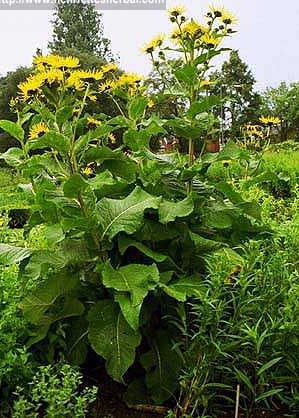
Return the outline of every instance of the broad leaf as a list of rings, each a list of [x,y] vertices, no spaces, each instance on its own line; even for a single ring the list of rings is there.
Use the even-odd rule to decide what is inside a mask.
[[[101,239],[107,237],[111,239],[118,233],[122,231],[131,234],[138,230],[142,226],[144,215],[144,211],[150,208],[157,209],[161,199],[150,195],[139,187],[136,187],[131,194],[124,199],[120,200],[105,198],[99,201],[96,208],[97,216],[101,233]]]
[[[218,96],[210,95],[212,96],[207,96],[200,101],[194,102],[191,106],[187,112],[187,115],[192,118],[198,114],[201,113],[205,112],[209,112],[214,106],[219,105],[220,105],[221,101],[219,97]]]
[[[4,130],[6,132],[11,136],[21,142],[21,144],[24,139],[24,131],[21,126],[20,127],[17,123],[7,120],[0,120],[0,128]]]
[[[194,209],[194,205],[193,201],[191,197],[188,197],[182,201],[174,202],[163,200],[159,206],[159,218],[161,223],[165,224],[169,222],[173,221],[178,217],[183,217],[187,216],[192,213],[193,209]]]
[[[119,382],[123,382],[123,376],[128,369],[133,363],[135,359],[135,351],[141,341],[141,337],[138,331],[133,330],[124,318],[117,304],[110,300],[104,300],[99,302],[90,310],[88,315],[89,327],[89,332],[88,336],[93,349],[106,360],[106,370],[111,377]]]
[[[159,252],[157,252],[148,247],[140,242],[137,241],[127,236],[121,235],[118,240],[118,245],[120,253],[123,255],[129,247],[133,247],[137,248],[140,252],[144,254],[148,257],[152,259],[157,262],[162,262],[166,260],[168,256]]]
[[[181,356],[175,351],[173,342],[169,338],[168,334],[165,332],[159,331],[155,338],[150,339],[151,350],[140,357],[140,362],[147,372],[146,377],[146,385],[153,399],[157,404],[161,404],[170,398],[171,398],[177,387],[178,379],[181,370],[182,364]]]
[[[32,140],[27,144],[30,151],[31,150],[42,149],[47,148],[51,148],[65,156],[68,153],[70,145],[69,140],[65,136],[58,132],[54,131],[49,131],[40,138],[36,140]]]
[[[31,250],[27,248],[17,247],[5,244],[0,244],[0,265],[10,265],[16,263],[18,263],[27,258],[31,255],[32,251]]]
[[[23,151],[19,148],[11,147],[13,148],[9,148],[5,153],[1,154],[0,155],[0,159],[3,159],[9,166],[16,167],[20,165],[23,161],[24,159],[24,155]]]
[[[128,113],[129,113],[129,117],[134,120],[138,120],[144,113],[147,106],[147,98],[145,97],[140,96],[138,97],[133,98],[129,106]]]
[[[123,315],[127,321],[134,330],[137,330],[139,325],[139,314],[144,299],[150,290],[155,289],[159,280],[159,272],[155,264],[149,266],[138,264],[131,264],[121,267],[117,270],[113,269],[110,263],[106,263],[102,273],[103,283],[107,288],[111,288],[119,292],[123,292],[119,295],[116,295],[115,299],[119,302]]]
[[[23,311],[25,317],[31,322],[38,325],[43,316],[49,309],[54,307],[56,301],[60,296],[68,294],[74,290],[78,283],[78,277],[75,275],[69,275],[62,273],[51,276],[37,287],[38,288],[24,298],[20,306]]]
[[[181,277],[178,279],[172,281],[166,285],[162,284],[161,287],[164,291],[168,295],[177,300],[182,302],[186,301],[187,297],[195,296],[199,298],[202,297],[204,288],[203,286],[203,282],[202,278],[198,275],[189,276]]]

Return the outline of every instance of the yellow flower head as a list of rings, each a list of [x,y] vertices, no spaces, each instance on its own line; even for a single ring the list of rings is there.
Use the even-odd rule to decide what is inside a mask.
[[[148,108],[150,108],[154,107],[155,103],[152,99],[149,99],[147,104]]]
[[[118,89],[119,88],[132,86],[141,83],[144,79],[145,78],[135,73],[124,73],[117,79],[113,85],[111,82],[112,88]]]
[[[89,126],[99,126],[101,123],[102,122],[96,119],[91,117],[87,117],[87,121]]]
[[[222,22],[227,25],[236,24],[238,21],[237,17],[228,11],[224,10],[223,10],[221,18]]]
[[[172,17],[177,18],[177,17],[182,15],[186,12],[186,8],[183,6],[176,6],[168,10],[168,14],[172,19]]]
[[[111,71],[114,71],[118,69],[118,67],[116,63],[111,63],[104,65],[101,67],[101,71],[105,74]]]
[[[202,80],[200,83],[200,88],[207,89],[212,85],[215,84],[211,81],[209,80]]]
[[[88,177],[92,175],[93,173],[93,169],[90,167],[88,166],[86,167],[82,170],[83,174],[87,176]]]
[[[114,82],[111,82],[107,81],[99,85],[99,91],[100,93],[103,92],[110,90],[114,84]]]
[[[39,68],[42,66],[47,65],[54,68],[75,68],[79,66],[80,65],[79,60],[78,58],[70,56],[66,56],[66,57],[58,55],[52,54],[50,54],[46,56],[38,56],[34,58],[34,64],[38,66]]]
[[[40,137],[49,131],[49,129],[45,123],[43,122],[39,122],[41,123],[34,124],[30,129],[29,135],[29,139],[36,139]]]
[[[221,42],[221,38],[219,37],[214,36],[207,33],[201,37],[201,42],[207,46],[208,48],[212,48],[216,46]]]
[[[52,84],[56,82],[60,82],[63,81],[64,77],[64,72],[59,69],[51,68],[51,69],[41,72],[40,75],[44,80],[44,81],[50,83],[48,84]]]
[[[44,77],[39,74],[35,74],[37,75],[32,75],[28,77],[26,81],[20,83],[18,86],[21,92],[22,97],[26,100],[32,94],[40,90],[40,89],[44,84]]]
[[[281,123],[281,122],[280,118],[271,116],[269,117],[267,117],[263,116],[259,118],[259,119],[261,123],[267,126],[277,125]]]
[[[220,18],[224,12],[225,10],[223,6],[219,5],[210,5],[209,8],[209,12],[210,10],[211,17]]]
[[[116,138],[114,134],[112,133],[110,133],[108,137],[111,142],[111,143],[115,143],[116,142]]]
[[[153,52],[154,50],[158,48],[162,45],[165,38],[166,37],[162,34],[160,34],[158,35],[152,39],[152,40],[142,47],[142,52],[149,53],[149,54]]]
[[[86,95],[88,96],[87,97],[90,101],[95,102],[97,101],[97,99],[96,95],[90,93]]]
[[[189,20],[191,21],[185,23],[181,28],[183,37],[184,36],[188,36],[192,38],[196,38],[206,33],[209,29],[203,25],[202,25],[193,19]]]

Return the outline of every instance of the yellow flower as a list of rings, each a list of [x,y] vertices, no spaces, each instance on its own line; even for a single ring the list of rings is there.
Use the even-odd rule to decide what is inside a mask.
[[[142,47],[142,52],[149,53],[149,54],[153,52],[154,50],[158,48],[162,45],[165,38],[166,37],[162,34],[160,34],[158,35],[152,39],[152,40]]]
[[[101,69],[101,70],[104,74],[110,72],[110,71],[114,71],[118,69],[118,67],[116,63],[109,63],[107,64],[102,66]]]
[[[95,102],[97,101],[97,97],[93,94],[87,94],[87,97],[90,101]]]
[[[195,38],[207,33],[207,32],[209,29],[203,25],[202,25],[193,19],[191,19],[191,20],[183,25],[181,29],[182,31],[182,35],[185,36],[189,36],[193,38]]]
[[[26,81],[20,83],[18,86],[21,92],[21,94],[25,100],[33,93],[37,92],[43,86],[44,82],[44,78],[39,74],[35,75],[32,75],[28,77]]]
[[[110,133],[108,137],[111,142],[111,143],[115,143],[116,142],[116,138],[114,134],[112,133]]]
[[[218,6],[214,5],[210,5],[209,8],[210,12],[213,18],[214,17],[221,17],[225,10],[223,6],[217,5]]]
[[[79,59],[75,57],[69,56],[63,56],[52,54],[48,54],[50,55],[42,56],[38,56],[34,58],[34,64],[38,66],[39,69],[42,65],[47,65],[54,68],[75,68],[79,66],[80,64]]]
[[[78,90],[82,90],[84,86],[84,81],[86,82],[90,82],[97,81],[102,79],[104,75],[102,71],[90,70],[74,70],[70,75],[67,80],[67,86],[72,87],[73,87]]]
[[[154,107],[155,104],[153,100],[151,99],[149,99],[148,102],[147,106],[149,107],[147,108],[151,108]]]
[[[82,170],[83,174],[87,176],[88,177],[92,175],[93,173],[93,169],[90,167],[88,166],[86,167]]]
[[[179,16],[184,14],[186,12],[186,8],[183,6],[176,6],[168,10],[168,15],[171,17],[175,17],[175,18]]]
[[[4,218],[0,218],[0,226],[1,228],[4,224],[5,223]]]
[[[267,117],[263,116],[259,118],[260,122],[267,126],[277,125],[281,123],[281,122],[280,118],[271,116]]]
[[[113,84],[113,82],[105,81],[107,82],[105,82],[101,84],[100,84],[99,88],[99,92],[104,92],[110,89],[111,89],[111,88]]]
[[[101,123],[102,122],[98,120],[91,117],[87,117],[87,119],[88,125],[93,126],[99,126]]]
[[[201,42],[207,46],[209,48],[217,46],[221,42],[221,38],[220,37],[216,37],[207,33],[201,37]]]
[[[228,11],[224,10],[223,10],[221,18],[222,22],[227,25],[234,24],[235,24],[239,21],[238,20],[235,15],[234,15]]]
[[[63,81],[64,75],[63,71],[62,71],[59,69],[57,69],[53,68],[40,73],[40,76],[44,79],[45,83],[46,81],[50,84]]]
[[[111,87],[117,89],[117,88],[128,87],[141,83],[141,82],[145,78],[135,73],[124,73],[114,82],[116,83],[111,83]]]
[[[39,122],[41,123],[34,124],[30,129],[29,135],[29,139],[36,139],[40,137],[49,131],[49,129],[45,123],[43,122]]]
[[[182,35],[180,30],[176,28],[177,29],[174,29],[170,36],[170,39],[177,41],[181,38]]]
[[[203,88],[208,88],[213,84],[214,84],[212,81],[208,80],[202,80],[200,83],[200,87]]]

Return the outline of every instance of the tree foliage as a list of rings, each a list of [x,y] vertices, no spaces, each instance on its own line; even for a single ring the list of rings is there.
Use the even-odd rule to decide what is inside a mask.
[[[112,56],[110,45],[110,41],[104,37],[103,30],[103,25],[101,21],[101,14],[96,11],[94,5],[82,2],[70,3],[62,1],[56,4],[56,8],[54,13],[53,28],[53,38],[49,45],[50,51],[62,53],[69,49],[75,49],[82,53],[97,55],[107,60],[111,60]]]
[[[282,141],[293,138],[298,136],[299,130],[299,83],[292,83],[288,85],[287,83],[283,82],[276,88],[267,88],[262,94],[262,110],[263,114],[278,117],[281,121],[279,130],[280,138]]]
[[[260,106],[261,102],[260,95],[255,91],[254,91],[255,79],[247,64],[243,61],[241,59],[238,51],[234,50],[230,54],[229,60],[224,62],[220,71],[216,71],[211,77],[215,81],[215,85],[210,89],[214,93],[219,94],[226,99],[224,108],[222,114],[219,108],[218,115],[224,119],[229,127],[231,135],[238,136],[241,126],[250,122],[253,123],[257,120],[260,115]]]

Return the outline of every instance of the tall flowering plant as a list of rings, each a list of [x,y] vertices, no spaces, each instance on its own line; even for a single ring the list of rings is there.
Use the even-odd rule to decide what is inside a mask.
[[[194,146],[213,107],[219,103],[218,97],[206,95],[207,74],[212,58],[221,53],[220,43],[231,34],[234,17],[223,9],[213,8],[207,13],[205,24],[187,18],[183,9],[175,8],[168,12],[175,29],[169,38],[157,37],[144,48],[158,69],[157,60],[169,64],[168,53],[180,58],[168,67],[176,82],[168,87],[170,94],[181,97],[183,105],[180,115],[172,119],[161,119],[155,112],[155,103],[160,99],[148,92],[146,83],[140,75],[120,72],[114,63],[92,70],[82,70],[77,58],[52,55],[35,57],[35,73],[20,85],[20,95],[12,104],[17,112],[17,122],[0,120],[0,127],[19,141],[20,146],[9,150],[0,157],[23,173],[26,183],[21,186],[21,193],[30,208],[30,217],[25,229],[29,238],[27,246],[23,248],[0,244],[0,261],[6,264],[20,262],[20,280],[30,280],[30,290],[20,306],[32,327],[29,343],[48,358],[62,356],[75,363],[83,363],[90,347],[105,360],[106,370],[117,381],[128,384],[131,400],[143,391],[143,401],[165,402],[175,392],[184,356],[185,328],[189,326],[186,301],[191,297],[202,297],[202,278],[205,273],[204,255],[223,247],[230,247],[244,239],[250,233],[256,233],[259,216],[258,208],[251,202],[246,202],[226,182],[214,184],[205,178],[205,172],[213,161],[238,158],[238,148],[231,147],[216,156],[204,156],[195,160]],[[149,144],[154,136],[177,134],[190,143],[188,156],[177,153],[161,156],[153,153]],[[100,100],[103,94],[112,98],[120,113],[116,116],[94,113],[92,104]],[[42,238],[43,245],[35,245],[30,236],[37,232]],[[138,364],[138,379],[131,367]]]

